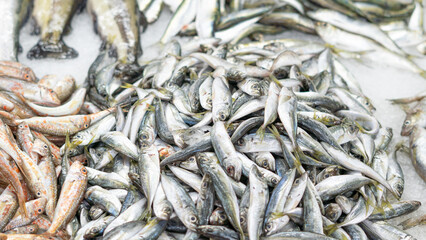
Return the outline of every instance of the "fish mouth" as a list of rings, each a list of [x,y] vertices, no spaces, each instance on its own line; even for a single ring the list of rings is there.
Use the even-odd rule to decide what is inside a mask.
[[[413,129],[412,127],[408,128],[407,127],[403,127],[401,130],[401,136],[409,136],[411,133]]]

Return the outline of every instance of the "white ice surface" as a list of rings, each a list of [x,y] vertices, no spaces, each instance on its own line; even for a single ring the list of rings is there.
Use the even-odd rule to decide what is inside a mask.
[[[361,62],[357,60],[349,59],[342,62],[350,70],[359,82],[366,96],[370,97],[377,110],[375,115],[383,126],[392,127],[394,131],[393,145],[401,140],[408,141],[400,136],[401,125],[406,115],[397,106],[391,105],[387,99],[407,97],[426,90],[426,80],[412,72],[381,64],[379,59],[375,62]],[[38,36],[30,36],[31,24],[27,23],[21,31],[20,42],[24,51],[18,56],[20,61],[33,69],[39,78],[46,74],[52,74],[63,75],[70,74],[74,76],[78,83],[82,83],[86,77],[88,69],[97,56],[101,41],[99,37],[95,34],[91,17],[84,11],[82,14],[76,15],[72,21],[72,32],[64,38],[65,43],[79,52],[79,57],[72,60],[30,60],[26,58],[27,51],[38,42]],[[400,153],[398,160],[402,166],[405,176],[405,189],[402,200],[417,200],[422,202],[420,209],[410,215],[391,221],[397,223],[408,218],[417,217],[426,214],[426,183],[416,174],[409,158]],[[164,9],[160,18],[155,24],[150,25],[146,31],[141,35],[142,44],[145,54],[151,52],[149,46],[156,43],[160,38],[171,15],[168,10]],[[422,225],[406,231],[418,239],[426,239],[426,226]],[[291,32],[283,35],[287,37],[299,37],[303,34]],[[426,69],[426,56],[418,62],[420,66]]]

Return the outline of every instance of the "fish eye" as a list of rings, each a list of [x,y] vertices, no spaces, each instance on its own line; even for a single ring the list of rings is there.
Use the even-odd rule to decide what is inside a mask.
[[[195,157],[193,156],[189,158],[188,161],[193,162],[195,161]]]
[[[42,146],[46,149],[49,147],[46,145]]]
[[[224,214],[220,214],[219,217],[219,219],[224,220],[226,219],[226,216]]]
[[[96,153],[97,158],[98,157],[101,157],[101,154],[100,153]]]
[[[245,222],[245,217],[240,217],[240,221],[241,223]]]
[[[262,163],[263,167],[267,167],[268,166],[268,162],[266,161],[267,160],[263,161],[263,165]]]
[[[412,122],[410,120],[406,120],[404,124],[407,125],[408,125]]]
[[[87,172],[88,171],[84,168],[82,168],[81,171],[83,174],[86,174]]]
[[[236,169],[232,166],[228,166],[226,169],[229,174],[232,175],[234,174],[235,170]]]
[[[278,182],[279,181],[275,178],[272,178],[271,182],[274,184],[277,184]]]
[[[242,146],[244,144],[244,140],[243,139],[239,139],[236,143],[238,144],[236,145]]]
[[[146,134],[142,134],[142,138],[143,140],[147,140],[148,138],[148,136]]]
[[[212,104],[212,99],[210,98],[208,98],[207,101],[208,104]]]
[[[226,120],[226,115],[222,113],[219,115],[219,119],[222,121]]]
[[[296,184],[299,184],[299,181],[301,180],[297,179],[293,182]]]
[[[207,187],[207,183],[205,182],[204,182],[202,187],[205,188]]]
[[[371,104],[368,102],[366,102],[365,105],[369,106]]]
[[[87,128],[89,127],[89,124],[85,124],[84,127]]]
[[[38,213],[42,213],[43,210],[40,208],[38,209],[37,210]]]
[[[329,174],[324,174],[326,175],[323,177],[327,178],[331,176]]]
[[[39,191],[35,194],[39,197],[42,195],[40,191]]]
[[[266,226],[266,230],[270,231],[271,229],[272,231],[273,225],[270,223],[268,223]]]
[[[197,220],[198,219],[194,216],[191,216],[190,218],[190,222],[195,223]]]
[[[24,74],[24,78],[26,79],[30,79],[29,75],[28,74]]]

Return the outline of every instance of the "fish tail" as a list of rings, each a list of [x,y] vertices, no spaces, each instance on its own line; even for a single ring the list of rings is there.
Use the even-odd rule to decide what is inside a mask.
[[[296,169],[298,170],[301,175],[304,171],[303,172],[301,163],[300,159],[304,156],[304,154],[302,150],[298,144],[296,143],[294,147],[295,164]]]
[[[136,87],[132,84],[125,82],[126,83],[122,83],[124,84],[119,87],[124,88],[126,89],[128,88],[132,88]]]
[[[147,207],[144,211],[141,216],[141,219],[147,222],[149,222],[147,221],[151,218],[152,214],[152,210],[150,205],[149,207]],[[147,201],[148,203],[150,202],[148,201]]]
[[[78,52],[72,48],[67,46],[62,40],[61,40],[56,43],[50,43],[47,41],[40,40],[28,53],[27,56],[30,59],[56,58],[61,59],[70,59],[75,58],[78,56]]]
[[[324,229],[324,233],[328,236],[329,236],[333,233],[339,228],[339,224],[330,224],[332,225],[325,226]]]
[[[21,214],[24,214],[24,216],[28,217],[30,216],[28,212],[25,204],[26,202],[25,203],[25,198],[22,197],[24,196],[20,196],[18,195],[19,208],[21,212]]]
[[[258,130],[256,132],[256,136],[257,134],[260,138],[262,142],[263,141],[265,133],[265,130],[266,126],[262,124]]]
[[[15,120],[18,119],[20,118],[11,113],[4,111],[0,110],[0,118],[5,121],[5,122],[7,125],[16,126],[20,124]]]

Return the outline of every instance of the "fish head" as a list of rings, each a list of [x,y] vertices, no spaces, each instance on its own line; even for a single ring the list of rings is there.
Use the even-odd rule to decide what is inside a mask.
[[[338,204],[332,203],[330,204],[328,204],[325,208],[325,216],[329,219],[334,222],[341,216],[342,212],[342,210]]]
[[[61,102],[56,92],[55,93],[52,89],[44,88],[46,87],[41,87],[41,98],[43,102],[41,104],[56,106],[60,105],[61,103]]]
[[[412,114],[407,115],[402,126],[401,131],[401,135],[404,136],[409,136],[413,129],[416,124],[416,114],[414,113]]]
[[[34,142],[33,146],[32,151],[35,152],[41,156],[47,156],[49,154],[50,150],[49,146],[43,141],[39,139],[35,139]]]
[[[170,217],[173,211],[172,207],[168,204],[165,204],[157,214],[156,212],[156,216],[161,219],[168,220]]]
[[[209,219],[209,224],[214,225],[218,225],[222,226],[226,224],[228,220],[228,218],[223,208],[219,207],[218,208],[214,210],[211,214],[210,218]]]
[[[91,120],[91,118],[90,117],[86,115],[87,116],[82,117],[70,118],[71,122],[79,129],[81,130],[86,129],[90,126]]]
[[[78,180],[83,181],[87,181],[88,170],[87,172],[87,170],[80,161],[76,161],[74,162],[73,162],[69,170],[69,172],[66,178],[66,179],[70,178],[76,181]]]
[[[185,224],[183,225],[188,226],[189,226],[189,229],[196,229],[196,228],[198,224],[198,216],[196,214],[192,213],[188,213],[184,218],[184,222]]]
[[[401,197],[404,190],[404,182],[402,181],[394,181],[393,185],[392,183],[391,186],[392,188],[399,198]]]
[[[40,215],[44,213],[46,208],[47,200],[46,198],[42,197],[43,198],[39,198],[32,201],[32,202],[31,210],[29,210],[33,212],[30,214],[34,214],[34,216],[36,216]]]
[[[22,78],[28,81],[35,81],[37,79],[34,72],[33,72],[31,68],[27,67],[23,67],[22,70]]]
[[[237,82],[241,81],[247,78],[247,74],[245,72],[244,67],[239,65],[240,66],[230,68],[227,72],[226,71],[225,77],[228,81],[232,81]]]
[[[221,121],[225,121],[229,116],[229,111],[225,108],[218,110],[217,112],[214,116],[213,118],[214,122]]]
[[[230,156],[228,157],[227,157],[222,161],[225,172],[232,178],[237,181],[239,181],[241,177],[242,171],[242,163],[238,156]]]
[[[264,227],[264,231],[266,236],[271,235],[278,232],[285,224],[287,224],[290,219],[289,218],[287,215],[281,216],[283,214],[279,213],[275,214],[273,213],[271,217],[265,222]]]

